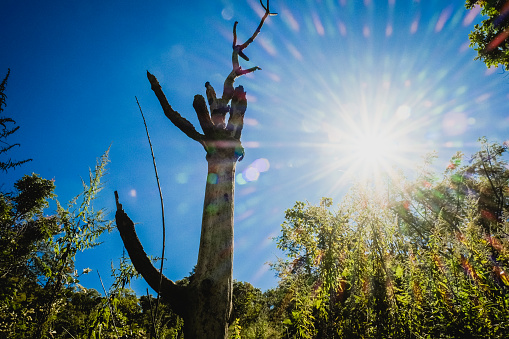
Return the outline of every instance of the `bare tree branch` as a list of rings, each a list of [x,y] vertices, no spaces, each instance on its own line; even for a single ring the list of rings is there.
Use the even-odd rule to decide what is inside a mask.
[[[260,23],[256,30],[253,34],[245,43],[240,46],[241,51],[250,45],[254,40],[260,32],[265,20],[269,16],[274,16],[278,14],[276,13],[271,13],[269,7],[269,0],[267,0],[267,6],[265,7],[261,0],[260,1],[260,3],[265,10],[266,11],[260,22]],[[246,61],[250,61],[249,60],[245,55],[239,53]]]
[[[214,125],[211,119],[204,97],[201,95],[195,95],[193,103],[193,106],[197,114],[198,119],[201,127],[205,136],[210,138],[214,133]]]
[[[265,10],[265,13],[262,18],[257,28],[253,34],[246,42],[241,45],[237,45],[237,37],[236,28],[239,22],[235,21],[233,29],[233,42],[232,63],[233,69],[226,79],[224,83],[224,87],[223,92],[222,99],[227,101],[231,100],[234,92],[234,82],[237,77],[253,72],[257,70],[261,70],[261,68],[257,66],[244,70],[242,68],[239,63],[238,56],[242,57],[244,60],[249,61],[249,59],[243,51],[246,48],[253,42],[260,32],[263,25],[267,17],[277,15],[277,13],[271,13],[269,6],[269,0],[267,0],[267,6],[264,5],[261,0],[260,3]]]
[[[242,86],[238,86],[235,90],[231,103],[230,117],[226,129],[231,132],[231,136],[238,140],[240,140],[243,124],[244,115],[246,111],[247,107],[247,103],[246,94]]]
[[[127,215],[120,204],[117,191],[115,191],[115,197],[117,209],[115,217],[117,226],[125,247],[137,272],[141,274],[151,288],[155,291],[159,290],[160,282],[161,284],[161,296],[170,302],[176,313],[181,314],[185,310],[186,291],[184,286],[176,285],[173,281],[162,275],[162,279],[159,271],[155,268],[144,250],[142,245],[136,233],[133,221]]]
[[[151,84],[151,87],[158,99],[165,114],[170,120],[173,124],[183,132],[190,138],[199,142],[203,145],[204,136],[198,132],[196,130],[192,124],[186,119],[181,116],[178,112],[174,110],[168,102],[162,90],[160,85],[155,76],[147,71],[147,76]]]

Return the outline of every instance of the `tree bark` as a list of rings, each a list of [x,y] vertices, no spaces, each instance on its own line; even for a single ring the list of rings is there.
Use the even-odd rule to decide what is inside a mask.
[[[189,288],[189,304],[184,321],[186,338],[226,338],[231,309],[233,284],[232,280],[233,268],[233,235],[234,223],[233,219],[234,203],[234,185],[236,161],[234,149],[218,147],[214,153],[207,155],[208,169],[204,203],[200,244],[197,266]]]
[[[161,296],[169,302],[176,313],[183,317],[185,337],[193,339],[203,338],[226,338],[231,311],[233,282],[232,277],[233,272],[234,186],[236,162],[238,157],[236,151],[238,143],[222,140],[206,143],[210,151],[207,155],[208,171],[205,193],[199,254],[195,271],[188,286],[180,286],[163,276],[163,281],[161,289]],[[134,224],[123,210],[116,193],[117,205],[116,221],[118,229],[128,253],[134,266],[152,288],[157,291],[160,273],[153,265],[144,250],[135,232]]]

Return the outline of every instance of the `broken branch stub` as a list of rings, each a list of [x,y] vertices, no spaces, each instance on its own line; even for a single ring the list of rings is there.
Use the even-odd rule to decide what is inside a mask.
[[[204,97],[201,95],[195,95],[193,103],[193,106],[197,114],[198,119],[201,127],[205,136],[206,137],[213,134],[214,125],[211,119]]]
[[[247,108],[247,104],[246,93],[242,86],[238,86],[235,90],[231,103],[230,116],[226,129],[230,132],[232,137],[240,141],[241,134],[243,127],[243,123],[245,112]]]

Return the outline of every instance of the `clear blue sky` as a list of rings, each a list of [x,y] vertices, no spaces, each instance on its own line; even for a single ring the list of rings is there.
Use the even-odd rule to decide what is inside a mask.
[[[263,70],[236,80],[248,91],[248,107],[242,139],[247,155],[237,166],[238,180],[235,201],[235,250],[234,277],[263,289],[275,286],[277,280],[265,264],[281,255],[271,238],[278,235],[285,210],[301,199],[317,203],[322,196],[341,197],[358,172],[350,149],[372,135],[389,135],[398,152],[393,153],[394,163],[410,169],[410,162],[429,150],[439,152],[438,167],[445,168],[446,160],[459,149],[469,154],[476,150],[476,141],[481,135],[500,142],[509,139],[509,80],[500,69],[488,70],[481,61],[472,61],[476,53],[468,47],[468,34],[481,17],[466,11],[462,0],[355,0],[271,0],[271,8],[280,15],[269,18],[256,41],[245,52],[252,60],[243,67],[260,66]],[[3,0],[0,4],[0,76],[11,67],[6,113],[22,127],[9,141],[23,145],[9,154],[16,159],[31,157],[35,160],[2,177],[3,190],[24,174],[34,172],[56,181],[58,199],[64,203],[81,191],[81,177],[88,178],[88,169],[111,144],[109,172],[105,188],[95,207],[105,207],[114,218],[114,190],[118,190],[126,212],[137,224],[138,234],[148,253],[159,257],[161,246],[159,198],[144,128],[135,100],[136,95],[144,110],[154,146],[165,202],[167,226],[166,276],[175,280],[186,276],[196,264],[206,172],[205,154],[201,146],[181,133],[164,116],[146,78],[146,69],[157,76],[172,106],[199,128],[192,104],[194,94],[205,94],[204,82],[210,81],[218,92],[231,68],[232,26],[237,19],[239,40],[245,40],[252,34],[260,19],[260,6],[257,0],[117,1],[53,1]],[[103,237],[103,246],[77,256],[77,270],[89,267],[100,272],[108,287],[110,267],[122,253],[122,244],[117,231]],[[94,271],[82,279],[82,285],[102,290]],[[138,293],[145,293],[145,284],[141,280],[132,285]],[[376,148],[378,143],[375,137],[363,149]]]

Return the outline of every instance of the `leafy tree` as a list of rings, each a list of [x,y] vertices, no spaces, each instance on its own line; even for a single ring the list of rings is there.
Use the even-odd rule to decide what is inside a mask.
[[[150,315],[144,308],[146,298],[138,299],[132,290],[120,289],[106,297],[101,296],[96,290],[83,288],[78,291],[72,290],[67,290],[66,300],[53,323],[53,338],[143,338],[151,338],[150,333],[151,323],[149,319]],[[175,338],[168,331],[163,333],[162,338]]]
[[[10,69],[9,68],[6,76],[0,84],[0,125],[3,127],[0,131],[0,144],[2,144],[0,147],[0,155],[4,154],[14,147],[20,144],[8,144],[5,140],[6,138],[16,132],[19,128],[19,126],[13,127],[9,127],[9,124],[15,124],[15,122],[12,118],[6,117],[1,115],[6,105],[6,99],[7,97],[5,93],[8,78],[10,74]],[[7,172],[8,169],[16,167],[24,163],[33,160],[29,159],[18,161],[13,161],[9,159],[5,161],[0,161],[0,170]]]
[[[493,66],[497,67],[501,65],[506,68],[509,64],[509,43],[507,39],[509,35],[508,31],[509,25],[509,9],[505,1],[499,0],[467,0],[465,5],[467,9],[471,9],[476,5],[481,7],[481,14],[487,17],[479,24],[475,25],[474,29],[469,36],[470,40],[470,45],[477,51],[478,55],[475,59],[480,59],[489,67]]]
[[[401,226],[409,236],[417,236],[425,243],[428,239],[430,231],[434,228],[436,219],[440,217],[450,231],[457,231],[460,223],[467,215],[469,206],[467,202],[472,198],[476,199],[476,211],[479,215],[477,223],[487,232],[491,233],[503,225],[504,217],[509,211],[509,195],[507,191],[509,184],[509,170],[504,155],[507,150],[507,144],[489,143],[484,137],[479,140],[482,149],[476,153],[465,163],[463,153],[457,153],[450,161],[441,180],[432,173],[424,171],[414,183],[409,183],[393,188],[393,198],[397,200],[392,207],[402,219]]]
[[[39,294],[42,293],[42,288],[37,279],[45,275],[39,255],[47,250],[45,242],[59,232],[57,218],[44,216],[43,211],[48,205],[47,199],[53,197],[54,183],[49,180],[42,179],[35,175],[31,176],[25,176],[15,184],[16,193],[10,194],[0,193],[0,311],[2,315],[0,325],[0,333],[8,333],[13,337],[24,337],[33,330],[33,319],[36,315]]]
[[[101,180],[108,162],[108,151],[98,161],[94,171],[90,173],[90,184],[83,183],[83,192],[72,200],[65,208],[57,202],[56,214],[47,217],[43,212],[49,205],[48,200],[54,197],[54,185],[53,181],[43,179],[36,175],[26,176],[15,182],[15,192],[0,194],[0,312],[3,320],[0,324],[0,333],[9,333],[9,338],[25,338],[30,337],[43,338],[53,332],[52,324],[66,302],[68,295],[78,284],[80,274],[75,270],[74,261],[76,253],[99,245],[98,238],[104,231],[111,229],[111,222],[105,220],[103,210],[93,210],[92,202],[101,189]],[[87,273],[87,268],[82,274]]]
[[[106,304],[106,298],[101,296],[96,290],[92,289],[88,290],[83,288],[77,291],[69,289],[65,290],[65,301],[62,305],[52,325],[53,331],[52,336],[56,338],[69,338],[72,336],[75,338],[93,338],[97,333],[107,334],[109,315],[108,308]]]
[[[253,287],[250,283],[234,281],[233,288],[233,305],[231,318],[234,324],[230,331],[230,338],[258,339],[269,338],[278,338],[281,336],[277,325],[277,321],[270,320],[270,313],[274,306],[271,297],[270,293],[267,294],[258,289]]]
[[[244,116],[247,106],[246,94],[242,86],[234,87],[234,82],[239,76],[259,70],[259,66],[243,70],[239,63],[239,56],[249,61],[244,51],[254,40],[260,32],[266,18],[271,15],[268,1],[266,6],[260,1],[266,12],[254,34],[244,43],[237,46],[236,22],[233,29],[233,37],[232,70],[225,80],[222,97],[218,97],[209,82],[205,84],[210,113],[203,95],[196,95],[193,102],[203,134],[197,132],[193,125],[172,108],[168,102],[155,76],[147,72],[148,78],[165,114],[171,122],[190,138],[200,143],[206,151],[208,166],[200,245],[197,265],[188,285],[181,286],[166,278],[151,263],[136,235],[134,224],[123,210],[116,196],[117,204],[116,223],[127,251],[136,270],[141,274],[151,287],[161,295],[184,320],[184,330],[186,338],[223,338],[227,336],[228,323],[230,319],[232,296],[234,187],[236,162],[244,157],[244,151],[240,141]],[[226,122],[226,116],[229,112],[229,118]]]

